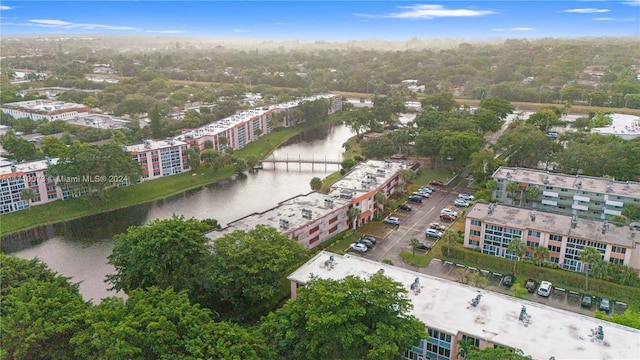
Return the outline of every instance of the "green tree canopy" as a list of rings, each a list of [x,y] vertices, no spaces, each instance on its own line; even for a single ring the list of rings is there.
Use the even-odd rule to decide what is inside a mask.
[[[294,240],[282,234],[275,228],[259,225],[248,231],[237,230],[215,240],[213,247],[214,255],[210,262],[211,284],[218,297],[219,304],[216,308],[226,316],[240,318],[253,316],[272,307],[280,299],[275,298],[281,282],[295,266],[300,264],[307,259],[307,252],[305,248]]]
[[[367,280],[351,276],[340,280],[314,279],[298,290],[298,297],[289,301],[281,308],[267,317],[260,328],[267,338],[267,342],[277,353],[276,359],[355,359],[387,360],[399,357],[404,351],[427,337],[423,323],[409,313],[413,307],[403,285],[381,274],[375,274]]]

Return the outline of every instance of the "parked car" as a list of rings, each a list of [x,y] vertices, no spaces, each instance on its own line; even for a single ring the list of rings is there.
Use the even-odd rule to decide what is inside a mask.
[[[456,219],[456,217],[450,214],[444,213],[445,214],[440,214],[440,216],[439,216],[441,220],[451,221],[455,221]]]
[[[555,139],[559,137],[557,136],[560,135],[556,132],[547,132],[546,136],[549,138]]]
[[[425,243],[420,242],[415,246],[417,249],[426,250],[430,250],[431,248],[431,246]]]
[[[471,204],[467,201],[462,199],[457,199],[454,201],[454,205],[460,207],[467,207]]]
[[[374,245],[377,244],[377,239],[375,237],[371,236],[365,236],[361,239],[365,239],[373,243]]]
[[[350,245],[350,249],[351,249],[358,252],[364,253],[369,249],[363,244],[357,243],[353,243]]]
[[[430,194],[434,192],[433,188],[431,187],[421,187],[419,190],[419,192],[425,192]]]
[[[536,290],[538,283],[533,279],[527,279],[525,282],[524,286],[527,290],[530,293],[534,293]]]
[[[414,192],[413,191],[412,196],[418,196],[424,198],[428,198],[431,196],[427,193],[425,192],[421,192],[417,191],[419,192]]]
[[[593,301],[592,295],[588,294],[583,294],[581,301],[581,307],[587,308],[591,308],[592,304],[592,299]]]
[[[434,229],[429,228],[429,229],[426,230],[425,235],[428,237],[436,238],[438,239],[442,237],[442,233]]]
[[[422,188],[425,188],[433,192],[435,192],[435,188],[433,186],[429,185],[425,186],[420,187]]]
[[[359,239],[356,243],[365,245],[369,250],[371,248],[375,245],[370,241],[368,239],[362,238],[363,239]]]
[[[551,293],[552,289],[552,283],[547,281],[542,281],[538,289],[537,294],[544,297],[548,297]]]
[[[463,193],[462,193],[458,195],[458,198],[463,200],[470,201],[474,200],[475,198],[474,196],[469,194]]]
[[[388,217],[383,220],[384,223],[387,224],[395,225],[399,226],[400,224],[399,218],[395,217]]]
[[[640,229],[640,222],[633,222],[629,224],[629,227],[633,229]]]
[[[429,182],[429,185],[435,186],[439,186],[440,187],[444,185],[442,181],[437,180],[433,180]]]
[[[604,311],[608,313],[610,310],[610,300],[607,298],[602,298],[600,301],[599,306],[599,310]]]
[[[422,203],[422,197],[418,196],[411,196],[407,199],[410,201],[418,203]]]
[[[401,210],[407,211],[411,211],[412,209],[410,205],[406,204],[403,204],[398,207]]]
[[[440,231],[445,231],[446,229],[446,227],[436,222],[430,224],[429,228],[434,229]]]
[[[456,217],[458,216],[458,212],[447,208],[445,208],[441,210],[441,214],[448,214],[453,216]]]
[[[516,278],[515,275],[511,274],[506,274],[502,279],[502,284],[507,287],[511,287],[515,282]]]

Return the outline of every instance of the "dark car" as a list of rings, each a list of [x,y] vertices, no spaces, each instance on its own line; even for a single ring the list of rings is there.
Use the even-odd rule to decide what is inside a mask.
[[[593,300],[592,295],[588,294],[584,294],[582,297],[581,303],[581,307],[587,308],[591,308]]]
[[[371,248],[375,245],[372,242],[364,238],[361,239],[356,242],[356,243],[365,245],[369,250]]]
[[[406,204],[403,204],[398,207],[400,210],[411,211],[412,209],[410,205]]]
[[[444,185],[442,181],[437,180],[433,180],[429,182],[429,185],[438,186],[442,186]]]
[[[430,250],[431,248],[431,246],[425,243],[419,242],[421,243],[416,244],[416,248],[418,249],[425,250]]]
[[[600,300],[599,309],[600,310],[608,313],[610,310],[610,300],[607,298],[603,298]]]
[[[369,241],[375,245],[376,243],[377,245],[377,239],[372,236],[365,236],[361,238]]]
[[[451,221],[455,221],[456,219],[456,217],[450,214],[446,213],[442,214],[440,214],[440,219],[442,220]]]
[[[502,284],[507,287],[511,287],[515,282],[515,276],[512,274],[508,274],[504,276],[502,280]]]
[[[410,201],[418,203],[422,203],[422,197],[418,196],[411,196],[407,199]]]
[[[528,292],[530,293],[534,293],[536,289],[538,284],[536,283],[538,282],[533,279],[527,279],[524,285]]]

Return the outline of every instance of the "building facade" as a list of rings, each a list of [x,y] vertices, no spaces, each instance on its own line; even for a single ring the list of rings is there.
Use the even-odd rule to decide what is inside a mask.
[[[143,172],[142,181],[150,180],[162,177],[178,174],[190,170],[188,159],[188,144],[184,142],[176,140],[147,140],[140,144],[126,146],[126,150],[132,153],[133,159],[141,165]]]
[[[497,188],[493,193],[493,198],[503,203],[526,206],[544,211],[575,215],[581,217],[605,219],[611,220],[612,216],[621,215],[624,204],[632,204],[640,206],[640,182],[616,181],[612,179],[551,173],[547,171],[523,168],[499,167],[491,177],[497,182]],[[538,197],[531,199],[529,188],[537,188]],[[509,192],[509,183],[517,183],[516,191]]]
[[[467,340],[479,348],[500,347],[519,350],[535,359],[636,359],[640,351],[640,330],[627,327],[533,302],[431,276],[350,254],[340,255],[322,251],[290,275],[291,297],[296,299],[299,288],[305,286],[312,277],[337,280],[350,276],[366,279],[379,272],[404,285],[407,297],[414,307],[411,313],[425,324],[429,338],[406,350],[400,358],[408,360],[443,360],[458,359],[459,340]],[[439,266],[452,266],[442,262]]]
[[[68,103],[60,101],[44,100],[34,100],[1,104],[1,109],[4,113],[9,115],[16,119],[21,118],[29,118],[33,120],[44,120],[48,121],[63,120],[70,120],[76,117],[91,114],[91,109],[83,104]]]
[[[297,240],[300,244],[308,248],[313,248],[339,233],[349,229],[358,227],[373,220],[376,215],[383,210],[383,203],[376,201],[375,194],[381,193],[388,197],[401,182],[400,171],[411,166],[401,162],[370,160],[365,162],[358,164],[348,173],[331,187],[329,194],[322,194],[317,192],[296,196],[281,203],[277,206],[262,213],[255,213],[230,223],[223,229],[212,231],[206,234],[212,241],[236,230],[248,231],[259,225],[270,226],[277,229],[282,233]],[[360,214],[356,219],[350,219],[349,212],[351,208],[357,208]]]
[[[55,200],[73,197],[73,193],[63,192],[62,188],[58,186],[54,178],[46,175],[49,164],[56,163],[57,159],[50,159],[23,163],[0,167],[0,214],[8,213],[29,208],[29,206],[44,204]],[[27,188],[33,189],[34,197],[29,201],[22,199],[22,191]]]
[[[536,247],[542,246],[548,248],[550,253],[549,261],[557,264],[565,269],[575,271],[585,271],[585,265],[580,260],[580,256],[585,247],[593,247],[600,252],[603,260],[616,264],[621,264],[631,267],[640,275],[640,237],[635,229],[627,226],[615,226],[604,220],[579,218],[573,215],[565,215],[522,208],[508,205],[477,202],[467,211],[464,243],[464,247],[482,250],[485,254],[509,258],[513,256],[507,252],[508,244],[518,236],[527,246],[527,257],[532,257]]]

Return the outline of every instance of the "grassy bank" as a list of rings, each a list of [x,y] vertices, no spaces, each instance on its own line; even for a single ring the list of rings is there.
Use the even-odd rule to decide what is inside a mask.
[[[211,168],[200,167],[194,171],[145,182],[128,187],[107,190],[107,198],[101,201],[96,199],[70,199],[32,207],[31,209],[2,215],[0,219],[1,234],[5,235],[43,225],[55,223],[110,211],[161,199],[190,190],[231,178],[234,170],[230,167],[215,171]],[[268,156],[271,152],[292,137],[304,131],[308,130],[337,121],[338,117],[331,117],[322,123],[305,124],[292,128],[284,128],[267,135],[262,136],[260,140],[249,144],[245,147],[234,152],[234,157],[243,158],[252,155],[261,158]]]

